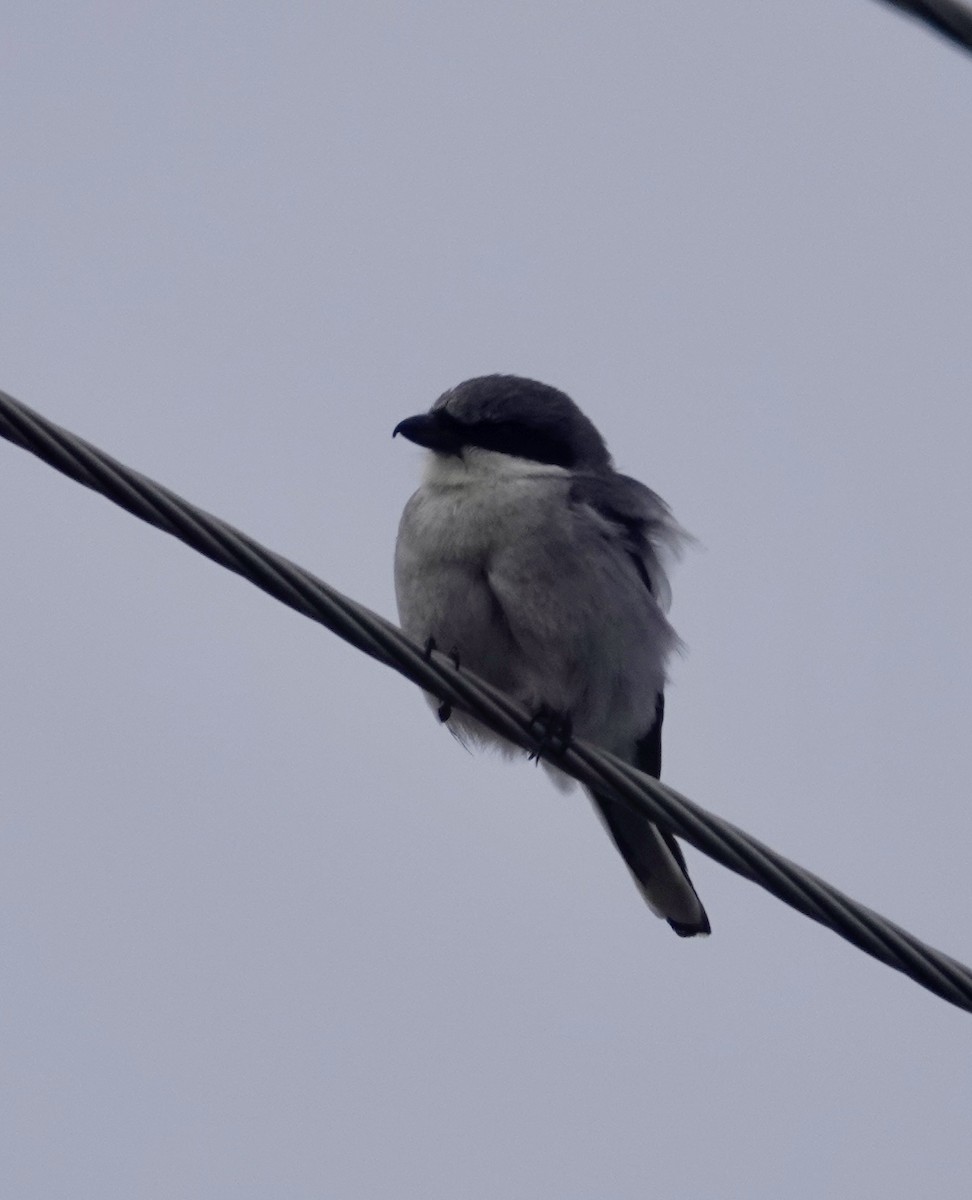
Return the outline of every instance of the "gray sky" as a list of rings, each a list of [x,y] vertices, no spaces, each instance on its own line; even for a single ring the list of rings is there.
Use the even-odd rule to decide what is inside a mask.
[[[972,961],[970,442],[972,438],[972,60],[884,6],[862,0],[389,5],[35,4],[8,0],[0,26],[2,388],[391,616],[394,530],[421,460],[390,429],[463,377],[501,369],[564,387],[602,428],[621,468],[653,485],[700,541],[676,572],[673,618],[688,646],[669,695],[665,764],[669,782],[958,958]],[[672,1198],[964,1197],[972,1168],[972,1026],[962,1014],[691,851],[714,936],[686,944],[648,914],[582,795],[561,796],[529,766],[467,756],[436,724],[412,687],[265,596],[8,445],[0,443],[0,725],[3,731],[0,822],[0,1148],[4,1196],[20,1198]]]

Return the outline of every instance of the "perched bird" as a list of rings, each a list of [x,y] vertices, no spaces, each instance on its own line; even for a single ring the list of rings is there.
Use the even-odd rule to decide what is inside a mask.
[[[393,431],[429,451],[423,481],[404,509],[396,544],[395,583],[401,624],[411,638],[457,656],[460,663],[505,691],[534,713],[554,714],[572,733],[612,752],[656,778],[660,775],[666,663],[678,640],[664,613],[670,597],[664,562],[684,537],[664,502],[644,485],[615,471],[602,435],[567,395],[551,386],[516,376],[492,375],[468,380],[440,396],[427,414],[406,418]],[[677,840],[622,803],[592,790],[591,798],[649,907],[684,937],[710,933],[706,912],[692,884]],[[458,736],[515,749],[472,718],[458,712],[447,717]]]

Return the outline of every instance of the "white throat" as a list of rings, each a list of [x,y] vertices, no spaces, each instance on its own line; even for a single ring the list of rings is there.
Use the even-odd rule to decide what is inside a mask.
[[[423,485],[434,487],[466,486],[480,482],[543,476],[562,476],[569,473],[566,469],[556,465],[543,463],[476,447],[465,447],[460,455],[442,455],[431,451],[427,453],[423,479]]]

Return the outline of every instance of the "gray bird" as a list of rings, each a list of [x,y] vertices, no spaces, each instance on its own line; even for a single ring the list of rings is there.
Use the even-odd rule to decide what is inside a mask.
[[[493,375],[468,380],[440,396],[428,413],[403,420],[393,432],[429,450],[422,484],[405,506],[396,544],[395,581],[401,625],[412,639],[456,655],[461,663],[539,714],[555,714],[572,733],[612,752],[656,778],[660,775],[666,663],[678,640],[664,613],[671,595],[663,561],[677,551],[684,536],[663,501],[644,485],[615,471],[601,434],[567,395],[548,385],[515,376]],[[591,791],[591,798],[649,907],[684,937],[710,933],[707,914],[690,880],[681,848],[675,838],[611,797]],[[516,748],[462,713],[447,717],[458,737],[511,750]],[[566,777],[548,767],[558,783]]]

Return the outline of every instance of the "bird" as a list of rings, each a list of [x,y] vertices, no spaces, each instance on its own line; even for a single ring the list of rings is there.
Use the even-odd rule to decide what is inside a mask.
[[[425,413],[403,419],[393,431],[427,451],[421,484],[404,506],[395,547],[395,589],[401,627],[417,643],[452,654],[455,661],[513,697],[546,726],[608,750],[656,779],[660,777],[666,664],[680,642],[666,615],[671,598],[666,566],[687,538],[663,500],[646,486],[616,470],[601,433],[568,395],[553,386],[515,375],[493,374],[472,378],[444,392]],[[708,934],[711,927],[676,838],[624,803],[601,791],[586,790],[649,908],[683,938]],[[513,752],[519,749],[468,715],[442,706],[438,713],[460,740]],[[556,783],[573,782],[544,761]]]

